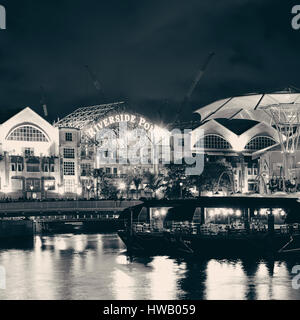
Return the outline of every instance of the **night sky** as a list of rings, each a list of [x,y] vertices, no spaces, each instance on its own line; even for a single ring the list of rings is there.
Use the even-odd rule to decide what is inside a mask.
[[[156,119],[160,113],[165,122],[173,116],[188,90],[197,72],[210,52],[216,53],[201,81],[193,93],[190,105],[184,108],[184,117],[190,117],[193,110],[221,98],[253,92],[275,91],[288,86],[300,87],[300,30],[296,31],[291,28],[292,6],[298,3],[284,0],[175,0],[136,0],[71,0],[0,0],[7,10],[7,30],[0,30],[0,106],[2,112],[30,106],[37,112],[42,113],[40,102],[43,88],[49,112],[49,121],[62,117],[78,107],[125,100],[132,109]],[[84,65],[88,65],[99,81],[103,92],[97,91]]]

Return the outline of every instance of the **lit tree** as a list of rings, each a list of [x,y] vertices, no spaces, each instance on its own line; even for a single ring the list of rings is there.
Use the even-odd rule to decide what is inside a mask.
[[[218,182],[220,177],[222,173],[226,172],[230,175],[232,175],[232,171],[229,167],[224,164],[220,162],[206,162],[202,174],[198,176],[190,176],[191,182],[193,184],[197,187],[199,191],[199,196],[202,191],[215,191],[218,186]],[[228,175],[224,175],[220,182],[219,187],[226,188],[228,191],[232,187],[231,182]]]
[[[103,181],[101,188],[101,195],[106,199],[113,199],[113,200],[117,199],[119,190],[118,189],[111,181],[110,179],[106,178]]]
[[[140,175],[136,175],[138,176],[133,176],[132,181],[133,185],[134,184],[137,195],[138,195],[138,191],[141,184],[143,180],[143,177]]]
[[[146,188],[150,190],[152,193],[152,197],[154,193],[154,197],[156,198],[156,194],[159,189],[165,186],[165,183],[163,178],[158,176],[155,174],[149,172],[145,174],[146,186]]]

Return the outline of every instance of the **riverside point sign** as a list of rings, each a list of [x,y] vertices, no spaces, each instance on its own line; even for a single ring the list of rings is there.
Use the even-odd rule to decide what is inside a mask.
[[[94,136],[97,132],[110,126],[119,123],[130,123],[140,127],[146,131],[150,131],[154,129],[154,125],[146,120],[144,117],[135,115],[133,114],[125,113],[121,113],[123,114],[118,114],[109,116],[101,120],[95,125],[87,130],[87,132],[90,136]]]

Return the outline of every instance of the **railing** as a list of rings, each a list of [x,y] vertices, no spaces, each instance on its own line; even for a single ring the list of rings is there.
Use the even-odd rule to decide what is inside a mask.
[[[56,211],[65,210],[77,210],[92,209],[96,211],[106,210],[109,209],[119,211],[129,207],[137,205],[141,203],[140,201],[126,201],[128,200],[120,201],[105,200],[93,201],[68,201],[30,202],[18,202],[4,203],[0,203],[0,213],[9,211],[13,212],[20,211],[37,211],[58,210]]]
[[[146,233],[158,231],[169,231],[173,233],[182,234],[191,234],[207,236],[237,236],[249,234],[266,234],[268,231],[267,226],[255,227],[256,228],[245,229],[243,225],[232,227],[228,225],[208,224],[201,225],[201,224],[192,222],[188,223],[184,223],[176,222],[169,226],[169,228],[165,228],[154,223],[138,223],[134,222],[132,225],[132,230],[135,232],[144,232]],[[281,234],[300,234],[300,224],[291,230],[291,226],[287,225],[283,225],[278,228],[274,230],[274,234],[280,235]]]

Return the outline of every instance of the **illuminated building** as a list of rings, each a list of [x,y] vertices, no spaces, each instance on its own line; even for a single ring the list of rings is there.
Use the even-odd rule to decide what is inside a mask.
[[[138,197],[147,196],[146,179],[147,173],[165,176],[167,172],[165,163],[173,159],[175,153],[170,131],[163,127],[158,126],[142,115],[129,111],[123,102],[80,108],[52,125],[28,107],[1,124],[0,137],[0,196],[12,198],[82,198],[100,198],[107,179],[116,189],[119,197]],[[195,154],[204,153],[206,162],[222,162],[233,173],[234,191],[244,193],[260,191],[266,192],[266,185],[272,176],[280,174],[280,139],[286,142],[286,137],[280,137],[267,113],[260,108],[276,101],[280,104],[294,103],[300,94],[283,91],[283,92],[260,95],[256,94],[230,98],[217,101],[196,111],[202,117],[198,127],[191,131],[191,151]],[[299,167],[300,160],[295,152],[295,157],[289,157],[292,172]],[[129,156],[132,147],[139,161],[135,162]],[[134,149],[136,141],[142,141],[140,149]],[[202,141],[198,141],[200,131],[204,132]],[[139,177],[135,184],[130,177]],[[110,140],[107,134],[114,136]],[[142,135],[144,140],[138,140]],[[273,153],[266,153],[269,149]]]
[[[80,108],[59,121],[55,125],[60,130],[77,129],[80,133],[80,142],[78,145],[78,157],[79,179],[78,184],[82,189],[82,196],[86,198],[97,198],[101,195],[101,191],[104,187],[104,179],[110,179],[110,183],[115,186],[120,196],[127,197],[131,194],[131,197],[146,196],[145,191],[145,174],[149,173],[163,175],[165,172],[165,167],[162,162],[162,139],[167,138],[168,145],[168,130],[159,127],[154,124],[143,116],[126,110],[123,102]],[[135,155],[137,159],[132,159],[129,154],[141,137],[146,140],[141,144],[146,154],[142,156],[141,152],[137,147]],[[142,180],[138,186],[127,178],[138,175]],[[112,136],[108,143],[106,133]]]
[[[42,198],[46,196],[50,197],[57,191],[58,185],[62,183],[60,172],[59,143],[59,129],[54,127],[32,110],[30,108],[26,108],[0,125],[0,189],[2,197],[21,198]]]
[[[278,110],[288,107],[294,106],[300,98],[300,94],[291,89],[287,89],[282,91],[268,94],[252,94],[236,97],[232,97],[216,101],[196,111],[201,117],[201,125],[193,131],[192,136],[196,137],[199,129],[204,130],[204,141],[202,141],[206,157],[206,161],[216,162],[220,161],[227,165],[234,172],[235,190],[244,193],[256,191],[263,193],[268,192],[267,185],[272,176],[278,176],[280,169],[283,165],[283,155],[281,146],[290,135],[290,138],[295,135],[295,128],[285,134],[282,130],[279,132],[273,117],[271,113],[265,112],[265,108],[272,106]],[[294,171],[300,161],[296,155],[299,152],[294,149],[295,157],[289,157],[291,171]],[[195,137],[191,144],[195,153],[200,152],[197,149],[197,142]],[[274,115],[282,118],[285,112],[278,112]],[[285,123],[290,120],[292,119],[285,119]]]

